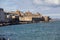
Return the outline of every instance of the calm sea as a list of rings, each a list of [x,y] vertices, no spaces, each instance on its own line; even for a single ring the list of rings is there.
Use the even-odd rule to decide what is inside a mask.
[[[42,23],[43,22],[39,23],[27,24],[14,25],[8,26],[0,27],[0,37],[3,36],[10,39],[11,40],[60,40],[60,21],[54,21],[56,22],[52,22]]]

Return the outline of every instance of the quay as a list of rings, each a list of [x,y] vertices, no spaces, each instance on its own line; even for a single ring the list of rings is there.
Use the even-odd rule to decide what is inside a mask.
[[[17,10],[17,11],[5,12],[3,8],[0,8],[0,26],[10,25],[19,24],[24,24],[33,23],[37,23],[41,21],[48,22],[50,22],[48,21],[52,19],[48,16],[44,16],[39,13],[40,12],[33,13],[29,11],[25,12],[24,12]]]

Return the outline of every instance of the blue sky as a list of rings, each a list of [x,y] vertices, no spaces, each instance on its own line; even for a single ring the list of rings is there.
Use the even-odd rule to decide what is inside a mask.
[[[43,15],[47,15],[53,18],[60,18],[60,0],[0,0],[0,8],[4,8],[5,11],[13,11],[20,10],[24,12],[27,11],[35,12],[39,12]]]

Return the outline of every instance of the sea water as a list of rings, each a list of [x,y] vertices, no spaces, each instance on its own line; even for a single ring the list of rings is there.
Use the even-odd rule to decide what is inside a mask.
[[[13,25],[0,27],[0,37],[3,36],[8,39],[9,37],[9,40],[60,40],[60,21],[56,21],[54,22],[43,22],[39,23],[25,24]]]

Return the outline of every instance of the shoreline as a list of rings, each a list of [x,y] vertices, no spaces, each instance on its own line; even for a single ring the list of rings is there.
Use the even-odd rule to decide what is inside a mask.
[[[43,21],[39,21],[41,22],[25,22],[13,23],[0,23],[0,27],[2,27],[12,25],[18,25],[21,24],[19,25],[24,24],[28,24],[39,23],[48,23],[52,21],[47,22]]]
[[[0,27],[12,25],[16,25],[23,24],[28,24],[39,23],[46,23],[53,22],[60,21],[60,20],[50,20],[47,22],[43,21],[35,22],[19,22],[15,23],[17,22],[9,23],[0,23]]]

